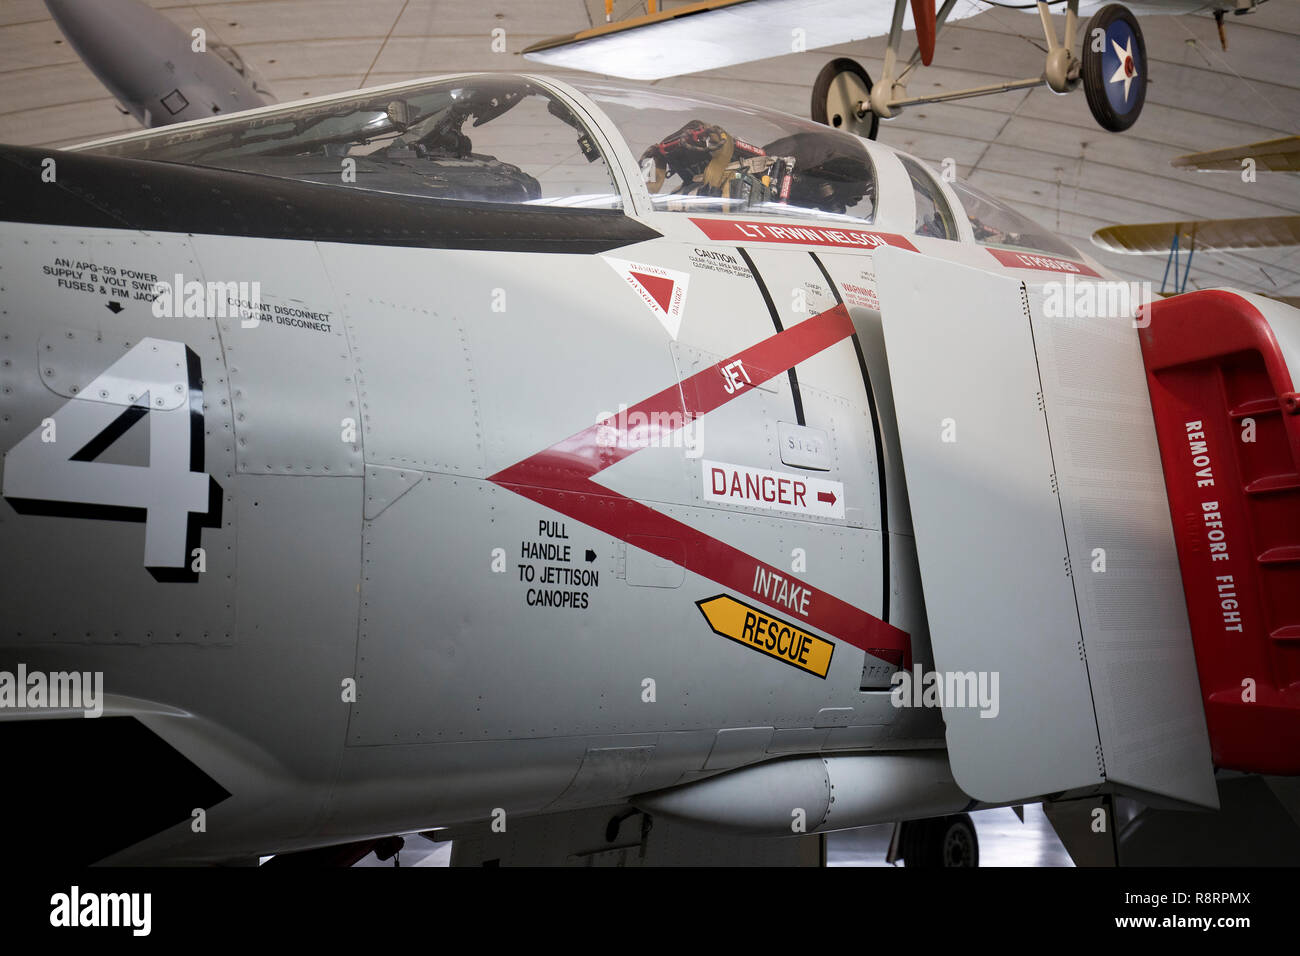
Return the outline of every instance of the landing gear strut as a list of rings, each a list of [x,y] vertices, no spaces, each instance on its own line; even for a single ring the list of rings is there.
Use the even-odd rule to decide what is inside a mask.
[[[869,139],[876,139],[880,118],[869,107],[872,82],[865,69],[853,59],[837,58],[826,64],[817,76],[812,93],[811,116],[814,121]]]
[[[933,53],[933,38],[942,27],[957,0],[946,0],[937,13],[927,47],[919,46],[900,71],[898,53],[906,0],[897,0],[879,81],[874,84],[864,69],[853,60],[838,57],[820,71],[812,92],[811,115],[815,121],[867,138],[876,139],[879,120],[895,117],[908,106],[951,101],[1002,92],[1046,86],[1059,95],[1075,90],[1082,80],[1091,112],[1101,127],[1117,133],[1133,125],[1141,111],[1145,96],[1147,66],[1144,42],[1135,16],[1120,4],[1108,4],[1090,20],[1084,33],[1082,58],[1075,53],[1078,36],[1078,0],[1067,0],[1063,40],[1058,38],[1048,2],[1036,2],[1047,46],[1043,72],[1037,76],[968,89],[909,98],[906,87],[909,74],[920,63],[929,63],[926,53]]]

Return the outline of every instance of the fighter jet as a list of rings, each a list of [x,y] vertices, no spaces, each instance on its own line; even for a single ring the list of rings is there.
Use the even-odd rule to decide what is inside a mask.
[[[162,126],[254,108],[275,102],[275,97],[233,48],[207,37],[206,27],[198,23],[191,34],[141,0],[44,0],[51,15],[80,58],[114,96],[124,112],[133,115],[146,127]]]
[[[1226,289],[1152,300],[1005,204],[882,144],[752,104],[604,82],[474,73],[341,94],[107,139],[70,150],[0,147],[0,746],[25,783],[0,795],[8,851],[114,864],[348,860],[410,832],[453,841],[452,862],[819,862],[827,831],[901,821],[896,850],[910,866],[976,862],[970,809],[1043,802],[1079,860],[1112,839],[1095,825],[1119,799],[1214,812],[1217,773],[1300,773],[1300,398],[1300,311]]]

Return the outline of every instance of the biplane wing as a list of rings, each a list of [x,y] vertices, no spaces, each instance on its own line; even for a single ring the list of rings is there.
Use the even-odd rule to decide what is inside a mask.
[[[1252,159],[1258,171],[1282,172],[1300,172],[1300,136],[1293,135],[1272,140],[1179,156],[1171,161],[1171,166],[1202,171],[1241,171],[1243,160]]]
[[[1113,225],[1095,231],[1091,238],[1095,245],[1110,252],[1139,255],[1167,255],[1174,246],[1205,251],[1236,251],[1275,248],[1300,245],[1300,215]]]
[[[889,34],[895,6],[891,0],[864,3],[859,0],[708,0],[543,41],[524,49],[524,58],[549,65],[639,80],[654,80],[875,37]],[[973,0],[958,0],[946,17],[949,22],[982,13],[987,7]],[[903,30],[915,30],[911,6],[904,15]]]

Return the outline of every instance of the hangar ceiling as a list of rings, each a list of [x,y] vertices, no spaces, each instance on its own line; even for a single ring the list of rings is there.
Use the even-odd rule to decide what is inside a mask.
[[[1270,139],[1300,131],[1300,2],[1271,0],[1250,16],[1227,18],[1228,50],[1222,51],[1210,16],[1142,17],[1152,74],[1144,113],[1133,130],[1113,135],[1094,125],[1081,92],[1061,98],[1042,88],[913,109],[881,126],[880,139],[938,164],[951,157],[959,176],[1019,207],[1125,277],[1160,282],[1165,258],[1120,256],[1102,251],[1087,240],[1093,229],[1113,223],[1300,213],[1300,176],[1265,173],[1249,184],[1233,173],[1196,173],[1169,166],[1178,154]],[[547,72],[522,59],[519,51],[536,41],[603,22],[603,0],[238,0],[209,3],[148,0],[188,31],[198,25],[239,52],[282,101],[442,73],[478,70]],[[136,129],[64,40],[41,0],[5,0],[0,9],[0,142],[60,146]],[[980,85],[1042,71],[1042,37],[1035,12],[993,8],[941,31],[934,66],[917,73],[909,92]],[[811,84],[822,65],[834,55],[858,58],[873,77],[880,74],[885,40],[879,38],[658,82],[656,86],[715,93],[807,116]],[[1204,253],[1194,260],[1189,288],[1228,285],[1272,295],[1300,295],[1300,248],[1243,254]],[[644,12],[644,2],[615,1],[617,20]],[[507,53],[492,53],[490,31],[504,28]]]

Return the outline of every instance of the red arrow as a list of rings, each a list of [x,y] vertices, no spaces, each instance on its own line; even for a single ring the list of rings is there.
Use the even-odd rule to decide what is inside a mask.
[[[834,505],[836,501],[836,497],[833,492],[818,492],[817,497],[818,501]]]

